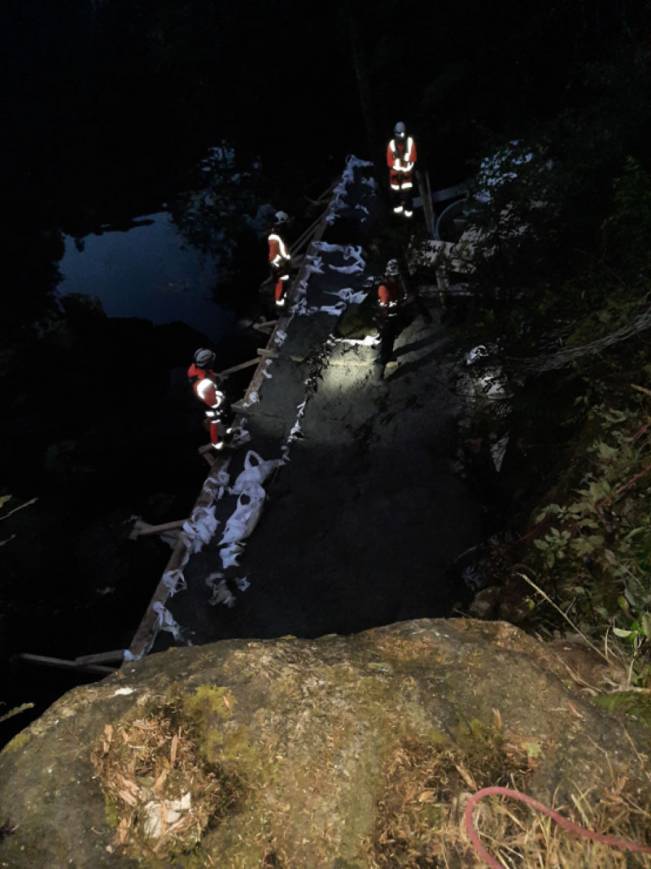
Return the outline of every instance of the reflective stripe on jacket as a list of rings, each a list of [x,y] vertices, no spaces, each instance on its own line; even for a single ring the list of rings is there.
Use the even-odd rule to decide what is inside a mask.
[[[187,374],[195,394],[211,411],[206,411],[206,416],[214,416],[213,412],[218,410],[224,402],[225,398],[224,394],[218,389],[217,376],[213,370],[204,370],[193,364],[188,370]]]
[[[282,238],[277,233],[273,232],[268,237],[268,260],[271,265],[278,265],[284,260],[290,261],[290,255]]]
[[[417,152],[414,139],[409,135],[404,142],[399,140],[391,139],[387,147],[386,160],[387,158],[387,166],[394,171],[403,172],[411,171],[417,160]]]

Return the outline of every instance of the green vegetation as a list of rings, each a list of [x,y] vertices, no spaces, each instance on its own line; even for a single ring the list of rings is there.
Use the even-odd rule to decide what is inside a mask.
[[[15,736],[4,746],[3,751],[6,752],[17,751],[21,749],[29,743],[31,739],[31,735],[27,730],[23,730]]]
[[[631,690],[629,691],[622,691],[600,696],[596,698],[596,702],[603,707],[613,712],[622,712],[636,720],[644,722],[651,728],[651,696],[647,693],[641,692],[638,690]]]
[[[625,161],[621,173],[614,181],[614,210],[603,223],[604,245],[610,256],[619,262],[629,271],[648,267],[651,261],[651,253],[648,242],[651,235],[651,174],[645,170],[635,158],[628,156]]]
[[[580,482],[561,503],[548,503],[535,518],[538,531],[532,542],[538,557],[526,561],[555,593],[555,599],[565,614],[600,645],[610,630],[626,650],[629,661],[629,681],[640,686],[646,685],[651,674],[648,656],[651,625],[651,415],[633,402],[632,409],[623,410],[597,405],[588,410],[587,425],[598,428],[599,436],[584,450]]]
[[[569,256],[568,244],[559,241],[566,259],[547,262],[542,273],[531,270],[531,279],[506,306],[483,295],[482,309],[471,326],[482,340],[499,338],[508,356],[533,357],[539,361],[524,377],[515,370],[513,379],[520,379],[511,422],[512,460],[509,522],[516,528],[517,542],[498,551],[515,576],[534,582],[545,595],[523,587],[522,594],[529,595],[530,627],[551,631],[570,627],[581,632],[606,659],[625,664],[621,687],[647,688],[651,683],[651,363],[649,339],[651,287],[651,173],[630,156],[615,171],[607,214],[595,215],[592,247]],[[527,248],[519,236],[511,246],[512,277],[525,275],[540,233],[534,227]],[[501,196],[513,195],[514,209],[529,198],[526,185],[513,178]],[[559,214],[571,214],[567,200],[559,205]],[[535,225],[536,217],[529,212],[526,219]],[[485,207],[488,212],[497,207],[494,201]],[[477,276],[485,282],[490,271]]]

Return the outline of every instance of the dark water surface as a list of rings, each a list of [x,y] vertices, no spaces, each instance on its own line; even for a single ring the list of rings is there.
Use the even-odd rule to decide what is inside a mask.
[[[1,492],[13,495],[3,513],[35,495],[38,503],[3,522],[1,538],[15,536],[0,551],[4,566],[0,603],[0,714],[24,702],[35,702],[35,709],[0,724],[0,743],[21,728],[65,691],[84,680],[83,675],[21,662],[16,656],[24,652],[68,659],[85,654],[128,645],[171,551],[157,539],[129,542],[130,516],[137,515],[154,524],[187,515],[207,470],[196,449],[206,438],[202,413],[185,382],[185,370],[197,345],[216,348],[219,368],[252,355],[261,338],[238,329],[236,310],[255,303],[259,278],[266,274],[264,243],[252,229],[243,237],[238,223],[219,227],[217,256],[191,243],[168,210],[156,209],[156,202],[175,201],[182,221],[189,196],[202,196],[195,164],[190,164],[182,177],[159,178],[157,196],[128,189],[109,206],[99,200],[89,213],[87,199],[72,188],[65,202],[66,216],[44,234],[35,223],[26,239],[27,262],[43,262],[26,289],[34,295],[33,319],[45,324],[25,340],[18,335],[8,348],[9,370],[3,382]],[[230,284],[243,291],[215,301],[223,277],[216,260],[221,254],[231,270]],[[156,210],[144,214],[137,201],[150,201]],[[250,201],[255,212],[258,190],[252,184]],[[50,315],[52,298],[59,312]],[[250,279],[239,280],[240,269]]]
[[[218,341],[233,323],[235,314],[227,307],[216,304],[213,298],[217,277],[217,269],[211,256],[200,252],[184,240],[167,211],[135,217],[127,229],[106,229],[100,233],[77,238],[65,235],[65,253],[59,265],[62,276],[58,289],[58,294],[75,293],[94,296],[99,299],[106,314],[111,317],[139,317],[159,325],[180,321]]]

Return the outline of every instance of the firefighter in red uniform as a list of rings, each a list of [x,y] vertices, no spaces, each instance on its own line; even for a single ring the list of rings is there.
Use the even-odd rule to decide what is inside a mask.
[[[399,315],[406,298],[405,289],[400,274],[399,266],[396,259],[392,259],[387,262],[384,275],[377,288],[378,316],[377,322],[380,339],[379,362],[379,376],[382,377],[384,369],[388,362],[395,360],[393,346],[400,330]]]
[[[378,304],[383,315],[389,319],[397,315],[399,306],[404,300],[406,295],[400,275],[398,263],[396,259],[392,259],[387,262],[384,276],[378,286]]]
[[[389,170],[389,182],[394,202],[393,210],[395,214],[410,218],[413,214],[412,198],[413,178],[412,174],[417,158],[416,146],[413,138],[407,135],[404,122],[397,122],[394,129],[394,136],[387,145],[386,159]]]
[[[286,303],[288,283],[290,277],[289,270],[291,259],[289,252],[283,239],[280,234],[281,228],[288,223],[289,218],[285,212],[280,211],[275,214],[274,223],[268,238],[268,259],[274,285],[274,297],[275,303],[278,308],[284,307]]]
[[[210,350],[201,348],[195,352],[193,364],[189,368],[187,374],[190,383],[195,394],[206,406],[205,413],[209,428],[211,445],[216,450],[221,451],[225,446],[223,417],[226,410],[226,398],[224,394],[219,388],[218,376],[213,369],[215,354]],[[224,430],[226,436],[232,434],[232,429],[228,428]]]
[[[394,343],[401,331],[412,322],[416,315],[420,315],[426,324],[432,324],[432,316],[414,287],[408,287],[400,270],[398,260],[392,259],[387,262],[383,278],[377,286],[377,322],[380,339],[380,347],[378,361],[378,376],[382,380],[385,366],[395,362]]]

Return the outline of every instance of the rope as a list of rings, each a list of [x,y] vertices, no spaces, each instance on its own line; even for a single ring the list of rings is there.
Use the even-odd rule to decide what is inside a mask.
[[[464,815],[465,830],[478,856],[492,869],[503,869],[503,865],[483,846],[478,832],[474,824],[473,812],[474,808],[479,801],[488,796],[497,795],[505,796],[520,801],[549,817],[563,829],[577,836],[612,847],[633,852],[651,854],[651,847],[615,836],[598,833],[576,824],[528,795],[516,790],[499,786],[493,786],[479,790],[471,796],[465,806]]]

